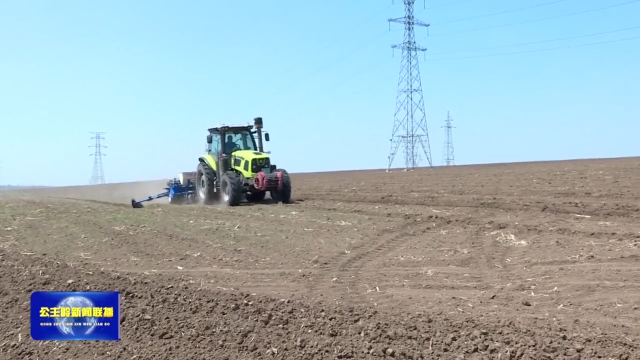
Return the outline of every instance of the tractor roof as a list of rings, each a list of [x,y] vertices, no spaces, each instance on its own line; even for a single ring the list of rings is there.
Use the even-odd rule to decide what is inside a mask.
[[[252,130],[254,126],[250,124],[245,124],[243,125],[238,124],[234,125],[222,125],[213,127],[207,130],[210,132],[216,132],[222,130],[226,131],[233,130]]]

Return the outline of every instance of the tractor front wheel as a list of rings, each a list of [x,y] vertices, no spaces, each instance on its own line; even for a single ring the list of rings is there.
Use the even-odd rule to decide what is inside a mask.
[[[243,190],[243,183],[238,174],[232,171],[227,171],[221,178],[220,183],[220,187],[224,203],[228,206],[239,206],[242,198]]]
[[[204,163],[200,163],[197,168],[196,183],[196,192],[198,200],[204,204],[210,205],[216,202],[218,193],[215,191],[216,183],[215,185],[216,177],[215,172],[208,165]]]
[[[277,202],[281,202],[288,205],[291,201],[291,193],[292,189],[290,177],[287,171],[283,169],[276,169],[274,173],[280,173],[278,177],[282,183],[279,191],[272,191],[271,194],[273,199]]]

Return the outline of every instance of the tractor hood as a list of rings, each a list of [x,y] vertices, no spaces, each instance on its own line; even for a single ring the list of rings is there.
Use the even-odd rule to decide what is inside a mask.
[[[257,151],[249,150],[237,150],[239,151],[234,151],[232,155],[236,157],[240,158],[244,160],[249,160],[260,158],[269,158],[268,154]]]
[[[240,150],[232,152],[232,168],[241,173],[246,178],[253,178],[255,174],[261,171],[270,171],[271,166],[268,154],[262,152],[250,150]]]

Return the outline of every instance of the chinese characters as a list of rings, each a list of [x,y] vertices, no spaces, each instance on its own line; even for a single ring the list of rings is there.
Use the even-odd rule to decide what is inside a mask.
[[[77,318],[86,317],[105,318],[109,318],[113,317],[113,307],[86,307],[80,308],[58,307],[54,307],[50,308],[46,307],[40,307],[40,317],[65,318]]]

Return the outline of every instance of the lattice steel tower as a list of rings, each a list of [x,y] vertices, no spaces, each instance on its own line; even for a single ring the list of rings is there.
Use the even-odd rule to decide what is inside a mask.
[[[416,53],[426,51],[426,49],[418,45],[415,40],[414,26],[429,27],[429,24],[422,22],[414,17],[414,8],[415,0],[403,0],[405,11],[405,16],[401,18],[389,19],[389,23],[397,23],[404,24],[404,42],[391,47],[395,49],[402,49],[401,69],[399,75],[398,89],[391,140],[391,145],[387,172],[390,170],[398,150],[402,146],[405,159],[405,170],[412,170],[419,164],[421,151],[426,156],[429,166],[433,167],[424,104],[418,58]]]
[[[95,135],[90,139],[94,140],[94,145],[90,145],[89,148],[94,148],[94,152],[89,155],[94,157],[94,161],[91,179],[90,180],[90,184],[105,184],[104,169],[103,171],[102,157],[107,155],[102,152],[102,148],[107,148],[107,146],[101,144],[101,140],[105,140],[101,135],[106,133],[102,132],[91,132]]]
[[[445,128],[445,142],[443,152],[443,164],[447,166],[454,166],[454,149],[452,133],[453,128],[452,123],[453,119],[450,118],[449,112],[447,112],[447,118],[445,121],[445,126],[442,127]]]

